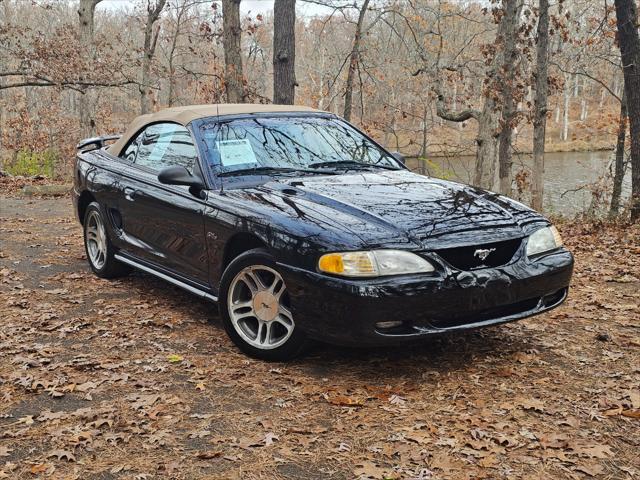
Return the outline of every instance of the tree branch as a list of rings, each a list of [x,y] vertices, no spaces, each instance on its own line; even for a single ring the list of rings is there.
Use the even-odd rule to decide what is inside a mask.
[[[21,76],[30,77],[34,78],[20,82],[0,85],[0,90],[29,86],[36,87],[58,87],[72,89],[84,93],[85,88],[96,87],[119,87],[131,84],[137,84],[138,82],[131,80],[125,80],[117,82],[106,82],[92,81],[72,80],[56,81],[40,75],[30,75],[24,72],[0,72],[0,77],[9,76]]]
[[[591,75],[584,71],[572,71],[565,69],[557,63],[553,62],[551,63],[556,66],[560,71],[567,74],[584,76],[597,83],[601,86],[619,102],[622,102],[622,99],[601,80]]]

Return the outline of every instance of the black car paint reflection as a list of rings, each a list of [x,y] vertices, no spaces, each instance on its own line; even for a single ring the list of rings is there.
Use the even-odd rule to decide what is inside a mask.
[[[457,183],[416,175],[403,168],[381,147],[374,153],[366,153],[387,167],[316,174],[254,175],[225,176],[206,133],[228,127],[231,120],[256,121],[260,115],[195,120],[188,126],[200,155],[200,172],[207,188],[196,196],[189,188],[159,184],[156,176],[100,149],[78,155],[74,199],[80,216],[87,197],[96,199],[107,209],[108,229],[115,247],[161,273],[177,278],[215,298],[222,273],[235,252],[244,246],[264,246],[274,256],[286,282],[297,325],[314,338],[342,344],[387,344],[440,332],[495,324],[531,316],[559,305],[566,297],[573,267],[572,255],[562,247],[532,260],[525,255],[527,236],[550,223],[544,217],[508,198]],[[437,267],[435,273],[359,280],[334,277],[317,271],[318,257],[328,252],[380,249],[405,249],[425,257]],[[518,242],[516,251],[502,266],[459,269],[437,253],[449,248],[479,248],[507,240]],[[401,319],[402,327],[386,331],[376,328],[376,322]],[[342,122],[329,115],[306,114],[302,117]],[[301,166],[315,154],[296,150]],[[125,192],[135,192],[136,202],[127,202]],[[284,120],[301,117],[290,115],[268,115]],[[283,153],[280,149],[269,154],[274,158]]]

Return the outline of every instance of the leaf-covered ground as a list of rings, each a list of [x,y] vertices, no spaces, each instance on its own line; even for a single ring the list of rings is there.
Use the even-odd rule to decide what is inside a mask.
[[[240,355],[224,334],[214,306],[146,275],[136,274],[118,281],[99,280],[87,270],[79,227],[73,218],[68,199],[30,200],[2,198],[0,233],[0,478],[150,479],[155,478],[288,478],[311,479],[391,478],[439,479],[464,478],[589,478],[626,479],[640,476],[640,228],[570,223],[560,228],[577,261],[572,291],[565,305],[549,314],[504,326],[433,339],[416,348],[353,350],[318,345],[307,356],[289,364],[266,364]]]

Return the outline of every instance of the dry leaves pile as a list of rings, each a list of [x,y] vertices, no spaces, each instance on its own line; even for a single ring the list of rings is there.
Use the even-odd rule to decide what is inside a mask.
[[[65,183],[63,180],[53,180],[42,175],[38,175],[30,177],[18,176],[12,176],[5,173],[0,170],[0,191],[5,194],[18,195],[25,186],[44,186],[54,184],[61,185]],[[4,213],[0,207],[0,214]]]
[[[79,230],[66,199],[29,201],[1,198],[0,263],[0,478],[278,478],[325,479],[374,478],[439,479],[462,478],[634,478],[640,474],[640,228],[566,223],[561,229],[578,260],[573,287],[566,305],[546,315],[505,326],[433,339],[417,347],[360,351],[318,346],[306,357],[289,364],[266,364],[239,355],[223,332],[214,306],[140,273],[118,281],[103,281],[88,273]]]

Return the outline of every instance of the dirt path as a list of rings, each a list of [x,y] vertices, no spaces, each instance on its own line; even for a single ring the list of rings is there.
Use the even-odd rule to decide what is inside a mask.
[[[418,348],[351,350],[320,346],[291,364],[265,364],[239,354],[223,332],[214,306],[146,275],[136,274],[118,281],[97,280],[86,267],[79,226],[73,218],[68,199],[30,200],[0,198],[0,478],[150,479],[155,478],[297,478],[301,479],[396,478],[437,479],[464,478],[632,478],[640,476],[640,229],[569,224],[561,229],[577,257],[576,281],[565,306],[543,316],[510,325],[431,340]]]

